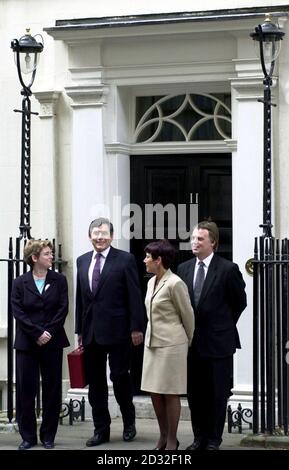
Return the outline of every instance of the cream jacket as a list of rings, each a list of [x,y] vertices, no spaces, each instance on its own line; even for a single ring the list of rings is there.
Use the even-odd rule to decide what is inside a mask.
[[[159,282],[154,292],[154,288],[156,277],[152,277],[148,282],[147,291],[145,302],[147,313],[148,321],[145,339],[145,345],[149,347],[160,347],[171,346],[187,342],[191,343],[194,330],[194,314],[186,284],[176,275],[169,269],[168,269]]]

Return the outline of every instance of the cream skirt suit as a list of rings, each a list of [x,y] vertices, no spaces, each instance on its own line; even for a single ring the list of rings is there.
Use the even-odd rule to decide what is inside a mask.
[[[194,315],[187,287],[183,281],[169,269],[168,269],[159,281],[155,289],[156,276],[154,276],[148,281],[147,292],[145,301],[148,321],[145,339],[144,359],[143,364],[141,390],[162,394],[185,394],[187,391],[187,357],[188,347],[191,342],[194,330]]]

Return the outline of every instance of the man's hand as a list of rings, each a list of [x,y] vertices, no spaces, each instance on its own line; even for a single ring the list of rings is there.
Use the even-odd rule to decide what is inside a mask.
[[[45,345],[51,338],[52,337],[50,333],[48,331],[44,331],[41,336],[36,340],[38,341],[36,341],[39,346]]]
[[[82,340],[82,335],[78,335],[78,345],[79,347],[83,347]]]
[[[134,346],[140,345],[143,341],[143,333],[138,331],[133,331],[131,334],[131,336],[132,342]]]

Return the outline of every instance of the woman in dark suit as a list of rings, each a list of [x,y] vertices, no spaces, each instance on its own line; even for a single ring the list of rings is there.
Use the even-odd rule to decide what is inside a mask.
[[[19,446],[19,450],[26,450],[37,444],[37,425],[35,413],[35,400],[40,369],[42,381],[42,422],[40,428],[40,440],[46,449],[54,448],[54,439],[57,431],[61,401],[62,364],[63,348],[70,345],[63,326],[68,312],[68,290],[66,278],[61,274],[51,270],[53,258],[51,241],[45,240],[28,240],[24,250],[24,259],[32,269],[14,280],[11,299],[13,314],[16,320],[16,333],[14,347],[16,351],[16,414],[20,433],[23,440]]]
[[[145,339],[145,345],[141,388],[151,393],[151,398],[158,422],[160,431],[160,435],[155,450],[176,450],[179,445],[176,435],[180,416],[181,407],[179,395],[186,393],[187,385],[187,360],[188,346],[192,340],[194,329],[194,316],[187,287],[185,283],[169,269],[174,259],[174,247],[166,240],[161,240],[148,244],[145,249],[146,256],[144,260],[147,272],[155,274],[148,282],[147,292],[145,302],[147,311],[148,321]]]

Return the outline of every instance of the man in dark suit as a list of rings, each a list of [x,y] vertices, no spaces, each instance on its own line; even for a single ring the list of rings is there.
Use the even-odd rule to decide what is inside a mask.
[[[218,450],[221,443],[226,414],[227,401],[231,391],[231,385],[233,358],[236,348],[241,348],[236,324],[242,312],[246,306],[245,284],[237,264],[222,258],[214,253],[218,247],[219,233],[217,225],[211,221],[202,221],[194,228],[191,239],[192,249],[195,258],[181,264],[178,269],[178,274],[187,284],[195,314],[195,328],[193,340],[188,355],[188,388],[187,393],[194,436],[194,441],[186,450]]]
[[[143,340],[144,310],[135,259],[133,255],[124,251],[113,248],[111,244],[113,237],[113,226],[108,219],[98,218],[89,225],[89,237],[94,249],[77,258],[76,328],[76,332],[79,336],[79,344],[84,346],[86,370],[89,387],[88,397],[92,410],[94,425],[94,434],[86,443],[87,447],[95,446],[109,441],[111,420],[108,407],[108,391],[106,369],[108,356],[110,371],[110,377],[112,381],[115,397],[119,405],[123,420],[123,441],[131,441],[136,436],[135,419],[135,410],[132,398],[132,390],[129,371],[130,367],[131,342],[134,346],[141,344]]]

